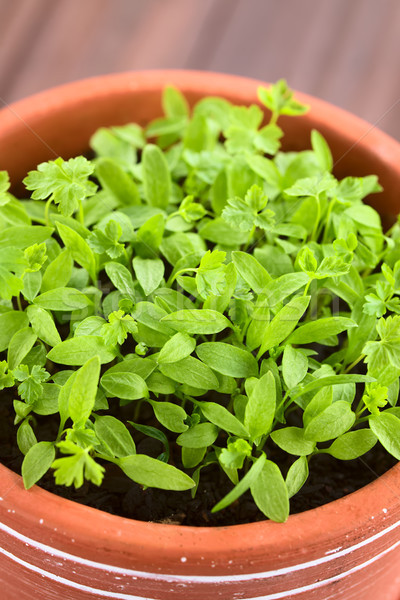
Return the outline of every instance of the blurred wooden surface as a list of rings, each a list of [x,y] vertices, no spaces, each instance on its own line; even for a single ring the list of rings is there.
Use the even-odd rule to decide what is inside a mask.
[[[355,113],[400,139],[400,0],[0,0],[0,98],[3,105],[14,100],[49,87],[79,78],[111,72],[152,68],[190,68],[234,73],[272,81],[284,76],[292,87],[328,100]]]

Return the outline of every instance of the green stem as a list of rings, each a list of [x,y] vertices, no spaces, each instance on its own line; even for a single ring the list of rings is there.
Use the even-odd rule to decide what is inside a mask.
[[[252,242],[253,238],[254,235],[256,230],[256,226],[254,225],[251,230],[248,237],[247,241],[243,249],[243,251],[246,251]]]
[[[135,423],[138,422],[140,414],[141,407],[143,402],[143,399],[142,399],[138,401],[135,408],[134,415],[133,419]]]
[[[102,454],[98,452],[94,452],[93,457],[99,459],[105,460],[112,463],[117,464],[118,464],[118,459],[116,458],[110,457],[112,456]]]
[[[356,424],[363,423],[363,422],[367,422],[371,417],[370,413],[369,415],[365,415],[367,416],[361,418],[357,420]]]
[[[279,117],[279,112],[273,112],[270,119],[269,123],[270,125],[274,125],[276,124]]]
[[[350,372],[356,365],[364,359],[366,355],[364,354],[363,354],[360,356],[349,365],[346,369],[342,370],[342,373],[346,374]]]
[[[45,222],[46,226],[50,226],[51,225],[50,220],[50,206],[52,202],[53,199],[51,198],[46,202],[45,209]]]
[[[328,207],[324,231],[323,240],[322,238],[322,243],[326,243],[327,241],[328,233],[332,211],[336,201],[336,199],[333,199],[330,203]]]
[[[361,416],[367,409],[367,407],[365,407],[361,410],[359,410],[357,409],[355,413],[356,415],[356,424],[358,424],[358,423],[363,421],[361,420],[366,418]]]
[[[22,295],[18,294],[17,299],[17,303],[19,311],[23,312],[23,309],[21,300],[21,296]]]
[[[317,203],[317,213],[316,217],[315,222],[311,236],[310,241],[314,240],[316,241],[317,240],[317,236],[318,226],[320,221],[321,215],[321,206],[319,196],[317,196],[319,195],[315,196]]]
[[[304,296],[306,296],[308,292],[310,286],[313,280],[313,279],[310,278],[307,284],[306,285],[303,295]]]
[[[276,407],[275,414],[279,414],[282,407],[285,403],[288,396],[288,390],[285,395],[282,399],[278,406]],[[278,422],[279,422],[277,418],[275,418],[272,426],[271,430],[274,430]],[[292,401],[291,400],[288,404],[289,407],[290,405]]]
[[[179,275],[185,272],[197,272],[197,269],[193,268],[186,268],[184,269],[183,269],[174,274],[171,274],[170,278],[168,280],[166,285],[167,287],[171,287],[172,284]]]
[[[84,227],[84,210],[83,206],[82,201],[79,201],[79,221]]]

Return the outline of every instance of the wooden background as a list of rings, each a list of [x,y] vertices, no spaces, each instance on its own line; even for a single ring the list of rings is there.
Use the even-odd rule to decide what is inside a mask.
[[[234,73],[272,81],[284,76],[292,87],[328,100],[355,113],[400,139],[400,0],[0,0],[0,101],[4,105],[14,100],[55,85],[80,78],[111,72],[152,68],[190,68]]]

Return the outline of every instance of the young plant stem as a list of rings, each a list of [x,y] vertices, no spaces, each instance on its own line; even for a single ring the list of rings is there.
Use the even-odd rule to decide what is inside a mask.
[[[350,372],[356,365],[364,359],[366,355],[364,354],[362,354],[347,367],[342,369],[341,373],[346,374]]]
[[[166,284],[166,286],[170,288],[177,277],[183,273],[188,272],[197,272],[197,269],[195,268],[185,268],[170,276]]]
[[[84,227],[84,210],[83,206],[82,201],[79,201],[79,221]]]
[[[19,311],[21,311],[22,313],[23,309],[21,299],[21,294],[18,294],[17,299],[17,303]]]
[[[317,241],[318,235],[317,235],[319,223],[321,218],[321,205],[319,196],[317,195],[315,198],[317,202],[317,212],[314,225],[313,230],[310,237],[310,241]]]
[[[51,198],[47,200],[45,207],[45,214],[44,212],[45,220],[45,224],[46,226],[50,226],[51,225],[50,218],[50,206],[53,200],[52,198]]]

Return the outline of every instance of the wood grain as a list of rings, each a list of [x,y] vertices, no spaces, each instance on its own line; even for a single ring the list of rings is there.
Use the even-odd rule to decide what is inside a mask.
[[[190,68],[235,73],[270,81],[285,77],[293,88],[318,96],[354,112],[400,139],[400,2],[395,0],[263,0],[0,0],[0,96],[5,103],[52,86],[76,79],[115,71],[161,68]]]

